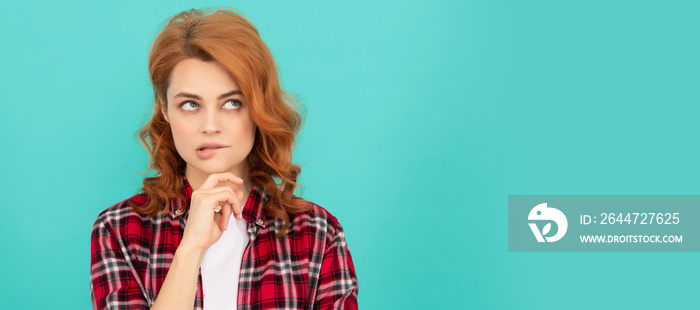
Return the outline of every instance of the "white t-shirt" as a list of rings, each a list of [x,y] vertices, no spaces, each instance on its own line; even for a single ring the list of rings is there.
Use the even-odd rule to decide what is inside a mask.
[[[238,286],[241,264],[243,253],[250,239],[247,233],[247,224],[246,219],[236,220],[232,213],[227,230],[223,232],[221,238],[208,249],[202,261],[201,266],[202,285],[204,297],[204,310],[233,309],[237,309],[237,300]]]

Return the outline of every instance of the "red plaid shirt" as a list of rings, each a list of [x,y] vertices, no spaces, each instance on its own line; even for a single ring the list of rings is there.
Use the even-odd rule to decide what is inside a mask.
[[[253,187],[243,211],[243,217],[247,222],[247,231],[250,239],[242,258],[238,292],[238,309],[357,309],[358,284],[353,264],[341,225],[327,210],[313,203],[310,211],[290,216],[291,225],[286,236],[282,238],[274,238],[275,233],[284,226],[281,220],[266,217],[262,207],[268,196],[259,187]],[[92,229],[91,262],[91,296],[94,309],[146,309],[152,307],[166,276],[177,248],[183,236],[192,190],[189,184],[185,179],[183,194],[187,199],[172,201],[169,212],[150,217],[137,214],[131,205],[145,205],[147,198],[144,194],[137,195],[115,205],[100,213]],[[203,309],[203,298],[200,272],[194,309]]]

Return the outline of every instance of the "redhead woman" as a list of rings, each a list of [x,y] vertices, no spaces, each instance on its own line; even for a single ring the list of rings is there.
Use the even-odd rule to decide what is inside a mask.
[[[154,92],[155,105],[152,116],[139,133],[150,154],[150,167],[157,173],[144,179],[142,192],[103,211],[94,223],[91,246],[91,296],[94,309],[357,309],[358,282],[342,226],[326,209],[293,195],[301,167],[292,163],[292,152],[302,119],[292,98],[281,89],[276,66],[269,50],[250,21],[231,9],[191,10],[172,17],[155,39],[149,55],[149,70]]]

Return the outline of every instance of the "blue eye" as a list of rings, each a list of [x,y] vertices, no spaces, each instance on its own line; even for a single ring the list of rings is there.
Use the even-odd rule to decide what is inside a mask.
[[[187,102],[183,102],[180,106],[183,110],[188,111],[192,111],[198,108],[199,105],[195,102],[191,101],[185,101]]]
[[[224,109],[233,110],[237,109],[241,106],[241,102],[240,101],[235,99],[231,99],[231,100],[226,101],[223,106]]]

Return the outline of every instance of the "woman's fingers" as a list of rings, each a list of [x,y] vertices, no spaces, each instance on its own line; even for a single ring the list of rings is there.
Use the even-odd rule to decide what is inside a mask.
[[[201,189],[208,189],[213,188],[217,185],[222,182],[229,182],[235,184],[243,184],[243,180],[240,178],[229,172],[221,173],[213,174],[209,175],[201,187]]]
[[[231,213],[233,212],[231,205],[227,204],[221,208],[221,212],[219,213],[221,216],[218,223],[221,230],[223,231],[227,230],[228,225],[230,220]]]
[[[239,220],[242,219],[242,215],[243,203],[238,192],[243,192],[239,190],[235,190],[237,191],[233,192],[233,197],[229,197],[229,201],[228,201],[232,208],[232,213],[234,214],[235,218]]]
[[[208,194],[211,202],[207,203],[212,209],[214,212],[219,211],[221,216],[220,225],[222,231],[226,229],[230,216],[233,213],[237,219],[241,219],[241,213],[243,206],[240,199],[238,198],[239,194],[235,193],[231,188],[216,188],[215,189],[211,189],[206,193],[202,194]]]
[[[239,178],[230,173],[211,174],[205,181],[204,185],[193,192],[191,197],[190,214],[186,225],[182,243],[205,249],[218,240],[223,232],[228,228],[232,214],[238,219],[242,219],[242,210],[245,202],[244,197],[244,192],[240,190],[234,191],[232,187],[221,183],[228,182],[239,185],[243,183]]]
[[[245,202],[244,198],[245,194],[242,190],[234,190],[227,186],[222,186],[198,191],[197,195],[207,195],[215,193],[223,192],[227,192],[231,194],[231,196],[236,198],[236,199],[229,201],[230,197],[226,197],[226,202],[220,199],[225,196],[220,196],[218,201],[219,205],[214,207],[214,211],[218,212],[223,209],[220,207],[226,204],[224,203],[230,203],[233,207],[232,212],[237,219],[242,219],[242,209]]]
[[[195,196],[200,197],[205,197],[212,194],[222,192],[230,192],[232,195],[237,196],[233,189],[227,186],[219,186],[221,187],[217,187],[206,189],[200,189],[194,192],[192,198],[193,200]]]
[[[243,198],[245,194],[244,193],[242,190],[235,190],[234,193],[240,203],[240,208],[239,213],[236,213],[236,219],[241,220],[242,218],[242,210],[246,202]]]
[[[245,194],[242,190],[238,190],[234,191],[234,192],[236,196],[239,200],[244,201],[243,198]]]

